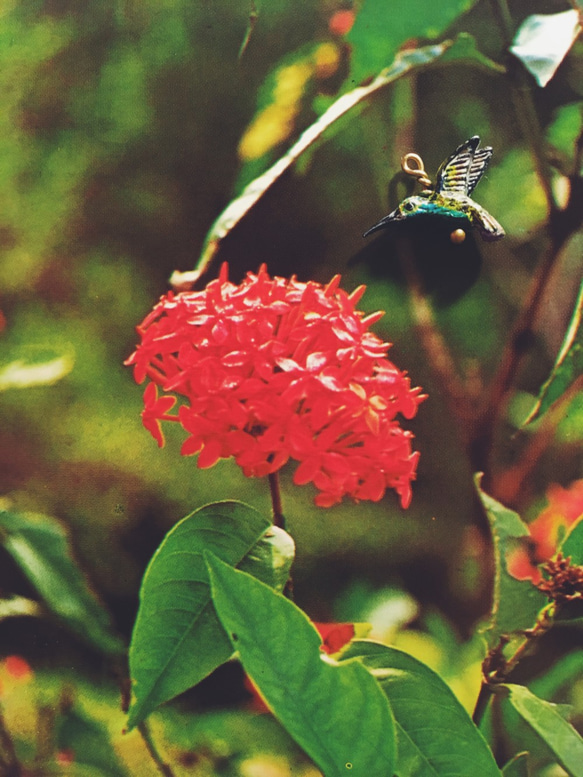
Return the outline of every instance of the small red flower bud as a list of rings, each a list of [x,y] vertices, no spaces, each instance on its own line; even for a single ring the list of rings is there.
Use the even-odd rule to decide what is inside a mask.
[[[509,574],[519,580],[530,580],[536,585],[541,582],[542,577],[539,565],[549,561],[556,553],[562,538],[578,521],[583,520],[583,479],[572,482],[566,489],[558,484],[551,484],[547,490],[547,506],[528,526],[530,536],[508,555],[506,562]]]
[[[349,9],[343,9],[335,12],[331,17],[328,24],[330,32],[335,35],[342,36],[347,34],[353,26],[355,19],[355,12]]]

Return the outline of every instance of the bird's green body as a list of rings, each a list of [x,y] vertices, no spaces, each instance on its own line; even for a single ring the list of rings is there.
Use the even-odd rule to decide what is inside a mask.
[[[474,136],[460,146],[441,166],[438,172],[435,190],[425,190],[419,194],[407,198],[391,213],[386,216],[365,233],[365,236],[394,222],[430,215],[453,219],[467,219],[471,225],[479,230],[485,240],[495,240],[503,237],[505,233],[501,225],[483,208],[469,196],[482,176],[493,152],[489,146],[478,150],[479,136]]]

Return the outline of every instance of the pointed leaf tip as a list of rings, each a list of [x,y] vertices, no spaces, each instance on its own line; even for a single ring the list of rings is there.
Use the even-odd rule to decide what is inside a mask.
[[[131,677],[134,683],[134,699],[128,719],[128,728],[132,728],[143,720],[158,706],[194,686],[231,657],[234,650],[212,606],[207,570],[202,555],[209,549],[230,565],[245,564],[251,573],[263,575],[271,584],[278,575],[267,568],[273,558],[268,549],[258,549],[257,545],[270,525],[269,521],[253,508],[237,501],[225,501],[202,507],[182,520],[168,533],[152,559],[144,576],[140,593],[140,605],[131,641],[129,657]],[[287,568],[282,573],[287,580]]]
[[[321,639],[313,624],[296,605],[245,573],[231,568],[208,552],[206,557],[216,610],[240,657],[243,666],[282,725],[328,777],[345,777],[348,768],[352,777],[369,777],[373,774],[393,775],[396,755],[394,725],[389,703],[375,680],[358,661],[340,665],[320,651]]]

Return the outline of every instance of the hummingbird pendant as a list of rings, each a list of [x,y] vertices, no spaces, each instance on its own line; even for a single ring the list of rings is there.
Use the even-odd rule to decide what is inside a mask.
[[[478,148],[480,140],[479,136],[474,136],[460,145],[456,150],[439,168],[435,188],[425,188],[419,195],[409,196],[393,211],[364,233],[364,237],[393,223],[428,215],[460,220],[465,219],[470,222],[471,226],[476,227],[484,240],[492,241],[503,237],[505,233],[501,225],[482,207],[470,197],[488,165],[493,152],[491,147]],[[409,154],[403,158],[402,166],[404,171],[416,177],[428,187],[431,183],[425,173],[421,159],[417,155]],[[462,229],[451,233],[452,242],[461,242],[466,237]],[[411,168],[408,159],[415,160],[416,168]]]

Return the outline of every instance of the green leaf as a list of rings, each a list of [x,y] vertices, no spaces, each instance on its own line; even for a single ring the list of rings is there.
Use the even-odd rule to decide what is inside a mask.
[[[483,737],[453,693],[438,675],[421,662],[404,652],[376,642],[363,640],[351,643],[342,655],[342,660],[359,659],[378,681],[390,702],[396,724],[398,757],[396,773],[401,777],[464,777],[470,773],[486,777],[501,777],[494,758]]]
[[[523,425],[526,425],[542,414],[568,391],[570,394],[583,387],[583,328],[582,324],[583,312],[583,283],[582,283],[572,318],[555,364],[548,379],[543,386],[535,406]]]
[[[365,0],[347,37],[353,49],[350,77],[353,83],[357,83],[377,72],[392,59],[403,44],[412,39],[435,39],[443,34],[452,23],[463,13],[467,11],[475,4],[476,0],[444,0],[429,3],[425,0],[394,0],[389,4],[384,0]]]
[[[359,662],[337,663],[320,652],[321,639],[306,615],[289,600],[243,572],[234,570],[210,554],[206,554],[213,592],[213,601],[222,623],[239,653],[242,664],[283,726],[328,777],[345,777],[348,769],[353,777],[369,777],[373,775],[393,775],[395,758],[394,724],[389,705],[377,683]]]
[[[583,565],[583,519],[579,519],[570,529],[568,533],[565,537],[558,550],[562,553],[563,557],[570,557],[573,565]]]
[[[274,589],[282,591],[287,583],[291,566],[295,556],[295,543],[289,534],[279,527],[271,526],[260,539],[251,549],[239,565],[238,568],[252,575]]]
[[[21,596],[12,596],[12,597],[0,599],[0,621],[10,617],[16,617],[31,616],[38,617],[42,615],[43,611],[41,607],[37,602]]]
[[[56,743],[58,750],[70,750],[74,755],[74,762],[76,766],[95,768],[99,770],[97,774],[103,774],[109,777],[126,777],[128,773],[117,756],[108,733],[106,727],[89,716],[78,706],[74,706],[65,712],[62,718],[58,720],[56,728]]]
[[[575,10],[569,10],[560,13],[544,15],[538,14],[529,16],[522,24],[518,30],[510,50],[523,64],[532,75],[540,86],[544,87],[551,79],[576,39],[581,29],[579,18],[579,12]]]
[[[0,533],[3,546],[13,558],[39,594],[49,609],[76,633],[99,649],[107,653],[119,653],[124,651],[123,643],[113,632],[108,614],[94,597],[72,555],[69,539],[65,530],[55,519],[45,515],[0,511]]]
[[[515,548],[519,538],[529,536],[528,528],[514,511],[508,509],[481,490],[477,481],[478,494],[486,511],[492,532],[494,549],[495,573],[493,599],[489,620],[484,632],[489,648],[497,645],[502,635],[511,635],[533,626],[539,612],[545,606],[546,598],[530,581],[520,581],[511,576],[507,569],[506,559],[509,552]]]
[[[552,123],[547,127],[546,132],[547,138],[549,143],[568,158],[573,156],[576,146],[577,140],[583,128],[583,117],[581,104],[579,102],[562,106],[556,110]]]
[[[455,46],[445,52],[439,63],[445,63],[453,61],[469,62],[485,70],[502,74],[506,72],[506,68],[483,54],[478,48],[474,36],[468,33],[459,33],[457,37]]]
[[[459,58],[456,52],[459,39],[446,41],[441,44],[403,51],[396,56],[392,64],[380,72],[370,84],[356,88],[344,94],[338,99],[310,126],[301,135],[294,145],[264,173],[248,184],[239,196],[232,200],[214,222],[206,237],[202,253],[193,272],[173,273],[171,283],[176,288],[189,288],[208,270],[224,239],[249,211],[270,189],[292,165],[347,113],[357,107],[363,107],[368,99],[394,82],[410,73],[434,63],[448,51],[450,60]],[[461,58],[467,57],[467,42],[461,42],[462,52],[458,51]]]
[[[503,777],[530,777],[528,765],[529,754],[526,751],[518,754],[508,762],[505,765],[502,770]]]
[[[285,584],[293,556],[292,540],[270,527],[268,520],[251,507],[237,501],[225,501],[200,508],[179,522],[167,535],[153,557],[143,579],[140,595],[140,605],[132,637],[129,659],[135,699],[129,714],[128,727],[133,727],[141,721],[156,707],[197,684],[232,655],[231,644],[218,619],[211,601],[207,572],[202,553],[209,549],[229,564],[242,566],[251,573],[281,587]]]
[[[510,703],[518,713],[534,730],[551,750],[559,763],[572,777],[583,777],[583,739],[577,732],[561,715],[555,705],[540,699],[523,686],[505,683],[504,687],[508,690]]]
[[[583,676],[583,651],[576,649],[553,662],[542,675],[531,681],[530,686],[531,691],[538,696],[545,698],[553,698],[563,689],[574,686],[577,681]]]

